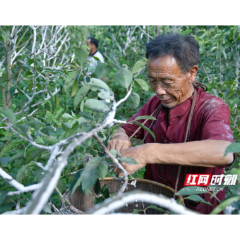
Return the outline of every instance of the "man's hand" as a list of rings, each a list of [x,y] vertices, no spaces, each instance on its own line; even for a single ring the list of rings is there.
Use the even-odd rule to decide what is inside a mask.
[[[128,164],[124,162],[122,162],[122,165],[128,173],[129,174],[131,174],[146,166],[147,157],[146,150],[147,150],[145,146],[146,145],[138,145],[140,146],[133,147],[123,150],[120,152],[122,157],[130,157],[136,161],[137,162],[139,163],[135,164]],[[123,176],[122,172],[121,174],[120,172],[119,176]]]
[[[122,150],[126,149],[131,147],[131,143],[129,138],[127,134],[126,134],[124,129],[122,128],[120,128],[120,129],[113,137],[108,143],[107,147],[109,151],[112,149],[114,149],[118,151],[119,153]]]

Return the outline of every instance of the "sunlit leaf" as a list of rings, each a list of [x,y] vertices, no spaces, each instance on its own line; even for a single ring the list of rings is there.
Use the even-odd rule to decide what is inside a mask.
[[[134,119],[136,120],[148,119],[151,120],[156,120],[156,118],[152,116],[139,116]]]
[[[133,74],[140,72],[144,67],[147,63],[148,60],[145,58],[142,59],[136,62],[132,70]]]
[[[115,75],[115,78],[116,80],[122,87],[127,88],[128,88],[131,83],[133,79],[133,73],[126,67],[124,67],[118,71]]]
[[[105,112],[109,110],[110,109],[108,105],[105,103],[99,100],[95,99],[87,99],[85,103],[85,107],[88,109],[92,110],[93,111],[101,112]]]
[[[135,79],[135,81],[146,93],[149,89],[149,86],[148,85],[144,80],[140,79]]]
[[[102,89],[100,88],[107,90],[109,90],[109,88],[107,84],[102,80],[95,78],[91,78],[89,82],[87,84],[91,86],[98,88],[96,89]]]
[[[78,88],[78,83],[75,79],[75,81],[73,85],[71,96],[71,97],[75,96],[76,92],[77,94]]]

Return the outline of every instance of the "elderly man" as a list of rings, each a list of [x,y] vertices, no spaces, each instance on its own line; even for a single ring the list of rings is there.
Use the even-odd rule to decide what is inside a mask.
[[[156,139],[156,143],[150,134],[135,124],[125,124],[121,126],[120,130],[116,133],[108,144],[108,149],[115,149],[120,152],[123,157],[130,157],[136,160],[139,164],[131,165],[121,163],[130,175],[132,173],[146,166],[145,178],[162,183],[173,188],[176,191],[184,187],[184,181],[187,174],[214,174],[219,175],[223,174],[223,168],[230,165],[233,161],[233,154],[229,153],[224,158],[224,153],[227,146],[234,141],[232,132],[229,125],[230,112],[228,106],[220,99],[205,92],[202,84],[195,82],[198,69],[199,55],[199,46],[193,36],[173,35],[159,35],[147,45],[146,52],[146,56],[148,60],[148,75],[149,83],[152,89],[156,94],[148,100],[145,105],[128,121],[134,120],[137,116],[152,115],[156,117],[156,121],[149,121],[144,124],[154,132]],[[191,201],[186,201],[186,206],[191,209],[206,214],[211,212],[218,204],[217,198],[211,198],[210,194],[200,194],[201,197],[212,204],[212,206]],[[144,139],[144,144],[135,147],[131,147],[130,136],[137,138]],[[220,191],[217,195],[218,200],[223,200],[225,196],[224,191]],[[145,120],[138,120],[142,122]]]

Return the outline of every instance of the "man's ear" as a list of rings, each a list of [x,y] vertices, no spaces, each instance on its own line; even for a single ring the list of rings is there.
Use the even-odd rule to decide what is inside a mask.
[[[197,65],[192,66],[191,68],[188,72],[190,76],[189,81],[190,83],[194,82],[197,74],[197,72],[199,68]]]

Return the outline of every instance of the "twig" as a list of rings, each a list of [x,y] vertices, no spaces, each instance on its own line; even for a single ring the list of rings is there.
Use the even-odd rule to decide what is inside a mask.
[[[125,181],[124,183],[118,191],[116,195],[115,196],[117,197],[122,194],[125,190],[127,186],[128,182],[128,174],[127,172],[122,166],[117,159],[112,156],[112,155],[108,150],[102,141],[97,135],[98,134],[93,134],[94,138],[98,141],[105,152],[115,164],[117,167],[121,169],[124,175],[124,179]]]

